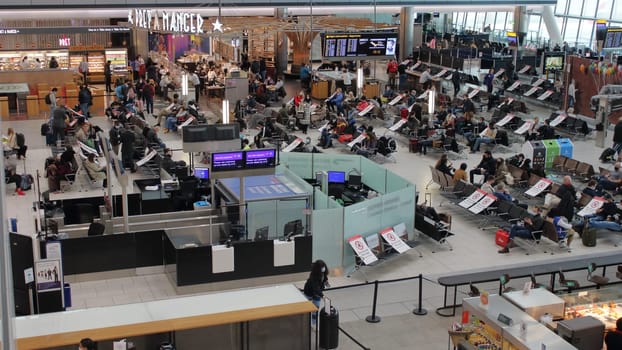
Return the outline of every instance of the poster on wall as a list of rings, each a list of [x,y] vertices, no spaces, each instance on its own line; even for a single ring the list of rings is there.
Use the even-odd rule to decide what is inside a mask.
[[[43,292],[47,291],[60,290],[62,286],[61,264],[59,259],[43,259],[35,262],[35,270],[36,288],[38,292]]]

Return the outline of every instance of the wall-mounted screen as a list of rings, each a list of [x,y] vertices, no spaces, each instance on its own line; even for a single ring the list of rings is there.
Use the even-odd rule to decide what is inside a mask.
[[[606,39],[607,29],[607,22],[604,20],[597,20],[596,23],[596,40],[604,40]]]
[[[224,171],[240,170],[244,168],[244,152],[240,151],[234,152],[211,153],[211,163],[213,172]]]
[[[605,39],[603,44],[603,48],[617,48],[622,47],[622,28],[608,28],[606,34]]]
[[[322,51],[323,58],[346,58],[395,56],[398,34],[393,32],[380,32],[378,33],[321,33]]]
[[[254,168],[267,168],[274,167],[276,163],[276,149],[260,149],[258,150],[252,150],[246,151],[245,160],[245,169]]]
[[[508,46],[514,47],[518,46],[517,35],[515,32],[507,32],[507,36]]]

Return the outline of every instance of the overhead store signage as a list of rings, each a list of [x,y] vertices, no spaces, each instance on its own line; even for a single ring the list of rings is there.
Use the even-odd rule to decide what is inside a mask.
[[[97,27],[51,27],[47,28],[45,27],[33,28],[29,27],[21,28],[0,28],[0,35],[15,35],[38,34],[61,34],[84,33],[106,33],[129,32],[129,28],[117,26],[99,26]]]
[[[154,10],[135,9],[128,11],[128,23],[137,28],[141,28],[149,30],[161,31],[185,34],[200,34],[204,33],[203,26],[204,21],[201,15],[197,13],[179,12],[174,11]]]

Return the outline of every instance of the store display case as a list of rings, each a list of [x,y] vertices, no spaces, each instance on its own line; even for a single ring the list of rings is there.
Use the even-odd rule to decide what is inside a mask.
[[[483,305],[480,297],[463,299],[463,308],[468,314],[468,324],[463,327],[472,332],[467,341],[477,349],[529,350],[533,349],[564,350],[577,349],[516,306],[500,295],[491,295],[486,298],[487,305]]]
[[[21,50],[19,51],[8,51],[0,52],[0,71],[24,70],[23,69],[20,64],[24,56],[27,56],[32,64],[32,69],[35,69],[34,62],[37,58],[41,61],[43,70],[49,68],[49,62],[52,57],[56,57],[59,64],[59,69],[68,69],[68,60],[69,54],[67,50]]]
[[[622,316],[622,287],[617,286],[577,292],[560,296],[565,300],[565,313],[564,318],[568,320],[580,317],[592,316],[604,323],[607,329],[616,329],[616,320]]]
[[[116,49],[112,50],[105,50],[105,61],[111,61],[111,67],[112,71],[116,72],[127,71],[128,64],[127,49]]]

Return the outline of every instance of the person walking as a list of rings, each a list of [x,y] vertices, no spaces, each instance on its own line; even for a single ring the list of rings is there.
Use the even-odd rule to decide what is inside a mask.
[[[395,59],[391,59],[387,65],[387,69],[386,71],[388,75],[389,80],[388,81],[389,85],[394,88],[396,87],[396,78],[398,71],[398,65],[396,60]]]
[[[196,71],[192,73],[191,73],[189,77],[189,82],[194,86],[195,92],[195,101],[198,106],[199,102],[200,94],[201,90],[201,86],[200,79]]]
[[[326,263],[322,260],[316,260],[312,265],[310,274],[304,286],[303,292],[308,299],[319,309],[321,301],[324,295],[323,292],[326,287],[329,286],[328,281],[328,269]],[[317,312],[312,313],[311,324],[314,329],[317,325]]]
[[[88,67],[88,63],[86,59],[86,57],[83,57],[78,67],[79,73],[82,74],[83,78],[83,83],[85,84],[87,83]]]
[[[61,102],[58,107],[54,108],[52,112],[52,130],[56,141],[64,140],[65,132],[65,125],[66,111],[64,103],[65,102]]]

